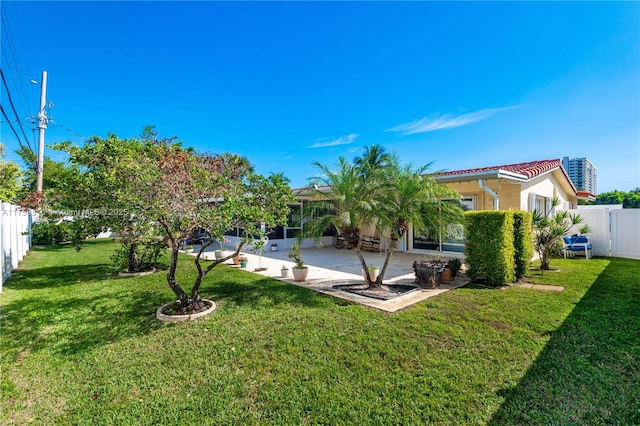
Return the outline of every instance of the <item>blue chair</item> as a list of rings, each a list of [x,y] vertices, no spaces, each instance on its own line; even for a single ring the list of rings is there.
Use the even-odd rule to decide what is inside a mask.
[[[570,248],[572,241],[571,242],[571,237],[567,236],[563,237],[563,254],[564,258],[568,257],[573,255],[569,248]]]
[[[568,253],[571,257],[577,253],[584,253],[586,259],[592,258],[592,246],[589,240],[588,236],[581,235],[581,236],[575,235],[571,237],[564,237],[563,239],[565,247],[565,258]]]

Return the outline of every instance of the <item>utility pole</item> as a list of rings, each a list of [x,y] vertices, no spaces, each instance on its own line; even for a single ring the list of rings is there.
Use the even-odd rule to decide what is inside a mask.
[[[37,192],[43,192],[43,175],[44,153],[44,140],[45,130],[47,129],[48,121],[45,110],[46,100],[47,72],[43,70],[42,75],[41,86],[40,109],[37,118],[38,118],[39,138],[37,166]]]

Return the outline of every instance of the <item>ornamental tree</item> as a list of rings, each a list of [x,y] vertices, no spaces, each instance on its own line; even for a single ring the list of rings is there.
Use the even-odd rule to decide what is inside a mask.
[[[128,212],[133,221],[153,222],[152,230],[163,235],[170,247],[170,263],[166,278],[177,299],[174,308],[175,313],[184,314],[196,312],[205,307],[199,291],[203,278],[219,264],[239,253],[245,243],[264,236],[264,229],[286,224],[289,203],[295,199],[286,179],[278,173],[266,177],[252,173],[245,162],[230,162],[218,155],[201,154],[190,148],[185,148],[173,139],[161,139],[152,138],[121,141],[111,134],[107,142],[94,138],[81,148],[72,148],[68,150],[77,161],[86,165],[89,175],[86,182],[94,191],[94,197],[109,206],[116,206]],[[203,230],[211,237],[209,242],[202,245],[194,260],[198,273],[188,292],[183,287],[185,283],[179,283],[176,274],[180,249],[194,232]],[[244,235],[235,252],[226,258],[215,260],[206,265],[201,262],[203,252],[215,239],[222,240],[225,231],[234,227],[243,228]]]

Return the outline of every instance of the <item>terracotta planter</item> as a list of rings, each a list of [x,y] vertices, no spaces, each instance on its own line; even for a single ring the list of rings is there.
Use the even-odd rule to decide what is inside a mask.
[[[233,257],[232,260],[234,265],[240,265],[241,259],[242,258],[244,257],[244,253],[239,253],[239,254]]]
[[[308,272],[308,268],[307,267],[301,268],[297,268],[293,267],[292,270],[294,278],[294,280],[298,282],[305,281],[307,277]]]
[[[440,275],[440,283],[445,284],[449,284],[452,280],[452,272],[450,268],[444,268]]]

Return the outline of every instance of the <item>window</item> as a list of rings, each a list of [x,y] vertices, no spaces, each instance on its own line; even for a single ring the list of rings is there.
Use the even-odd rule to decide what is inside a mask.
[[[547,214],[547,201],[546,197],[535,195],[535,200],[534,209],[540,213],[540,214],[545,215]]]
[[[434,231],[427,232],[423,235],[417,235],[412,231],[413,248],[416,249],[441,251],[464,252],[464,236],[463,227],[460,223],[449,226],[441,235]],[[463,195],[460,201],[461,206],[465,211],[470,210],[474,210],[476,205],[476,195]]]

